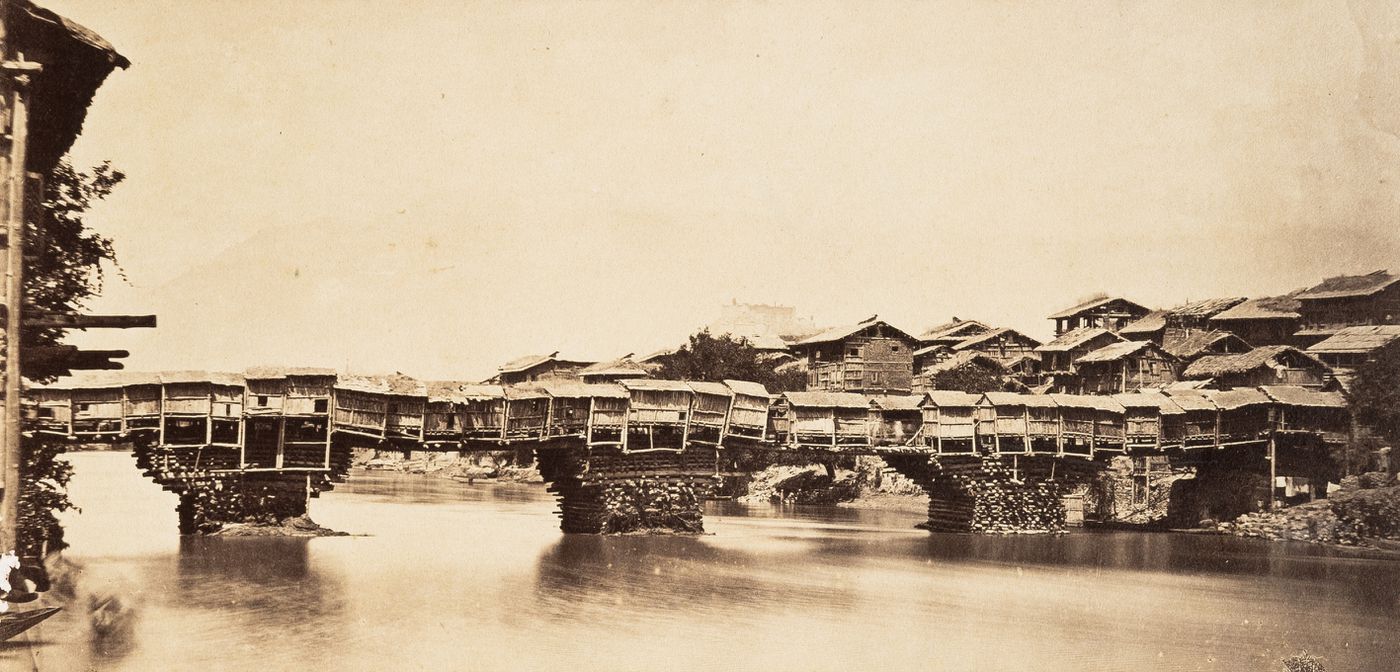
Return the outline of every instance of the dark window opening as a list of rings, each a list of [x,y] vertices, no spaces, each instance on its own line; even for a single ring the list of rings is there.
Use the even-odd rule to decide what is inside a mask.
[[[55,413],[53,408],[47,407],[40,407],[38,410],[38,417],[43,418],[51,418],[55,417]]]
[[[447,416],[447,420],[446,425],[448,429],[455,429],[457,424],[457,418],[454,412]]]
[[[316,399],[313,403],[313,412],[318,413],[324,413],[328,412],[328,399]]]
[[[262,406],[267,406],[269,402],[269,397],[266,395],[258,395],[257,398],[257,405]]]

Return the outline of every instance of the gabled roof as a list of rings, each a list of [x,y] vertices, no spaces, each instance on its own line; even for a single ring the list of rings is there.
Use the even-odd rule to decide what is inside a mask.
[[[583,368],[577,372],[579,376],[617,376],[646,377],[650,376],[650,371],[627,356],[619,359],[593,364]]]
[[[1368,353],[1385,346],[1396,339],[1400,339],[1400,325],[1375,325],[1346,327],[1324,340],[1308,348],[1307,353]]]
[[[1050,342],[1036,348],[1036,352],[1065,352],[1071,350],[1095,339],[1107,336],[1117,341],[1125,340],[1108,330],[1097,327],[1080,327],[1063,333]]]
[[[951,351],[951,347],[945,344],[935,344],[917,349],[912,353],[913,357],[918,358],[938,352],[940,350],[944,350]]]
[[[627,379],[618,381],[623,387],[629,390],[644,390],[678,392],[692,392],[691,387],[684,381],[665,380],[642,378],[640,379]]]
[[[549,381],[541,383],[537,386],[551,397],[570,398],[587,398],[591,397],[610,398],[624,398],[628,396],[626,389],[619,385],[606,383],[585,383],[564,380],[566,381]]]
[[[1054,399],[1047,395],[1024,394],[1009,392],[998,392],[994,391],[983,394],[982,399],[994,406],[1023,406],[1039,408],[1052,408],[1056,406]]]
[[[525,371],[545,363],[553,361],[569,364],[583,365],[590,364],[589,362],[574,360],[566,360],[558,357],[557,351],[548,355],[529,355],[512,360],[498,367],[498,373],[516,373]]]
[[[919,337],[919,341],[926,342],[957,338],[957,335],[966,330],[973,329],[978,332],[991,330],[990,326],[975,320],[960,320],[954,317],[953,321],[936,326],[927,330]],[[972,335],[966,334],[962,338]]]
[[[1261,391],[1254,388],[1238,388],[1229,390],[1207,390],[1204,396],[1222,410],[1232,410],[1252,405],[1267,405],[1273,403],[1272,399]]]
[[[1054,393],[1056,394],[1044,395],[1052,399],[1056,404],[1062,407],[1100,410],[1112,412],[1124,412],[1124,407],[1110,397],[1097,395],[1081,395]]]
[[[891,411],[917,411],[922,405],[925,399],[925,395],[918,394],[914,395],[873,395],[869,397],[869,402],[872,408]]]
[[[758,350],[769,351],[787,351],[789,348],[788,343],[778,336],[768,335],[760,335],[758,336],[747,336],[743,338],[750,346]]]
[[[1217,377],[1223,375],[1244,373],[1265,366],[1277,364],[1279,359],[1291,353],[1308,361],[1321,368],[1327,368],[1321,361],[1291,346],[1275,345],[1259,347],[1245,353],[1221,355],[1207,355],[1191,363],[1183,372],[1182,377],[1196,379]]]
[[[1157,392],[1133,392],[1110,395],[1113,400],[1126,408],[1155,408],[1162,414],[1183,414],[1184,410],[1167,395]]]
[[[1259,388],[1274,401],[1287,405],[1338,408],[1344,408],[1348,405],[1346,398],[1339,392],[1321,392],[1297,386],[1263,386]]]
[[[1169,311],[1163,310],[1157,310],[1149,313],[1143,317],[1122,327],[1119,331],[1120,334],[1151,334],[1160,331],[1166,327],[1166,318]]]
[[[808,408],[839,408],[862,409],[868,408],[870,400],[864,395],[847,392],[805,391],[807,392],[792,391],[782,393],[782,397],[792,406]]]
[[[1331,278],[1298,294],[1296,298],[1302,301],[1350,297],[1367,296],[1384,290],[1400,280],[1400,276],[1393,275],[1385,270],[1379,270],[1368,274],[1352,276],[1339,276]]]
[[[1219,330],[1192,331],[1184,336],[1174,333],[1163,340],[1163,350],[1181,359],[1191,359],[1201,355],[1214,346],[1223,342],[1231,342],[1239,350],[1248,350],[1251,346],[1241,338],[1231,332]]]
[[[689,388],[696,393],[729,397],[735,396],[733,390],[722,383],[707,381],[688,381]]]
[[[425,386],[427,395],[430,402],[461,402],[466,400],[466,396],[462,392],[462,381],[426,381]]]
[[[1025,335],[1020,332],[1010,328],[997,328],[971,337],[959,342],[951,347],[955,350],[964,350],[974,347],[979,344],[1004,336],[1013,337],[1019,337],[1024,340],[1037,346],[1041,345],[1040,341]]]
[[[1246,301],[1246,297],[1226,297],[1201,300],[1184,304],[1170,309],[1168,317],[1210,317]]]
[[[1218,407],[1206,395],[1204,390],[1169,389],[1166,394],[1179,406],[1185,411],[1217,411]]]
[[[739,395],[758,397],[769,397],[770,395],[764,386],[758,383],[731,379],[725,379],[723,382],[735,393]]]
[[[834,342],[843,340],[877,325],[882,325],[888,331],[892,331],[910,341],[919,341],[907,332],[891,325],[883,320],[879,320],[877,315],[858,323],[831,328],[793,344],[795,346],[801,346]]]
[[[1146,349],[1161,349],[1149,341],[1121,341],[1095,350],[1080,357],[1075,360],[1075,364],[1115,361],[1119,359],[1137,354]]]
[[[974,407],[980,399],[979,395],[953,390],[932,390],[925,393],[927,400],[924,405],[935,406],[958,407]]]
[[[976,350],[966,350],[955,354],[949,358],[939,362],[928,368],[928,373],[939,373],[956,369],[971,364],[979,364],[997,370],[1002,370],[1006,368],[1000,361]]]
[[[1213,321],[1276,319],[1298,319],[1302,316],[1297,312],[1301,304],[1293,295],[1285,296],[1250,299],[1215,315],[1209,319]]]
[[[1123,302],[1134,308],[1139,309],[1144,312],[1150,311],[1146,307],[1129,300],[1118,297],[1107,296],[1099,298],[1093,299],[1051,315],[1047,318],[1052,320],[1072,317],[1087,311],[1115,302]]]
[[[503,387],[499,385],[479,384],[462,384],[458,386],[457,394],[466,400],[475,401],[505,398],[505,392]]]

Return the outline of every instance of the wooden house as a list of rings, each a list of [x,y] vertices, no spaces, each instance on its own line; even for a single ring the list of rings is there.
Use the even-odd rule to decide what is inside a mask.
[[[504,387],[505,399],[504,428],[503,441],[529,441],[538,440],[545,435],[550,411],[550,396],[545,390],[538,388],[515,386]]]
[[[1189,380],[1213,380],[1213,386],[1222,389],[1257,387],[1263,385],[1295,385],[1320,390],[1329,379],[1330,368],[1316,358],[1293,347],[1284,345],[1258,347],[1245,353],[1222,355],[1210,355],[1199,358],[1185,368],[1182,377]]]
[[[72,419],[72,402],[73,390],[61,384],[53,385],[35,385],[26,390],[36,405],[36,417],[34,423],[35,431],[40,434],[63,437],[73,436]]]
[[[1217,447],[1264,441],[1268,439],[1272,423],[1271,408],[1274,404],[1273,400],[1257,388],[1237,388],[1229,390],[1207,390],[1204,394],[1219,410],[1218,438]]]
[[[628,392],[617,384],[587,384],[569,381],[551,381],[541,384],[540,388],[550,396],[549,417],[545,435],[550,438],[584,438],[588,445],[621,445],[626,416]]]
[[[123,392],[123,433],[148,432],[158,436],[162,422],[162,389],[159,375],[148,373],[127,373],[123,372],[120,376]]]
[[[578,371],[577,375],[585,383],[613,383],[627,379],[650,378],[652,374],[649,368],[631,359],[632,355],[628,354],[621,358],[609,361],[601,362],[584,367]]]
[[[242,375],[212,372],[183,371],[160,373],[162,422],[158,440],[162,447],[214,447],[227,449],[200,455],[199,467],[211,470],[234,469],[241,467],[241,447],[244,441],[242,422],[245,385]]]
[[[762,440],[767,436],[772,402],[772,397],[763,385],[751,382],[726,379],[724,383],[733,393],[733,403],[726,435],[751,440]]]
[[[1400,276],[1381,270],[1364,275],[1332,277],[1295,295],[1300,304],[1299,311],[1303,328],[1314,330],[1366,325],[1400,325]]]
[[[1054,340],[1035,348],[1041,359],[1041,369],[1046,375],[1066,376],[1074,374],[1074,361],[1083,355],[1111,344],[1126,340],[1103,327],[1079,327],[1059,334]]]
[[[922,422],[922,406],[925,399],[923,394],[917,395],[875,395],[870,397],[871,431],[873,444],[883,446],[911,446],[918,439]]]
[[[1151,310],[1141,305],[1123,298],[1103,296],[1079,304],[1048,317],[1055,322],[1055,333],[1057,337],[1073,330],[1086,329],[1102,329],[1115,333],[1125,326],[1149,314]]]
[[[336,377],[334,370],[296,367],[259,367],[245,371],[243,406],[245,418],[244,463],[252,468],[293,468],[324,469],[330,467],[331,423],[331,405]]]
[[[52,436],[79,437],[90,439],[119,438],[132,431],[145,430],[158,431],[160,424],[160,385],[158,375],[115,371],[100,371],[65,379],[48,385],[32,385],[26,393],[36,404],[35,431]]]
[[[389,440],[422,441],[428,393],[425,383],[407,376],[397,374],[382,378],[388,390],[382,394],[386,397],[385,410],[385,438]]]
[[[1209,448],[1217,445],[1219,434],[1219,408],[1200,390],[1167,389],[1167,396],[1179,407],[1183,410],[1182,427],[1182,444],[1184,448]]]
[[[574,378],[580,370],[594,362],[562,359],[557,351],[547,355],[532,355],[518,358],[500,366],[496,375],[488,383],[510,385],[550,379],[562,379]]]
[[[1250,351],[1252,346],[1236,335],[1227,331],[1211,329],[1190,331],[1172,332],[1163,339],[1163,349],[1177,359],[1179,365],[1186,365],[1204,356],[1238,354]]]
[[[1176,380],[1175,368],[1177,360],[1151,341],[1126,341],[1109,345],[1082,356],[1074,362],[1080,392],[1084,394],[1110,394],[1135,391],[1144,388],[1157,387]]]
[[[927,392],[921,407],[923,418],[921,429],[924,445],[933,448],[937,454],[963,455],[976,453],[976,408],[980,396],[959,391],[935,390]]]
[[[1305,350],[1310,355],[1314,356],[1333,369],[1339,380],[1344,384],[1348,383],[1352,372],[1357,368],[1371,359],[1377,351],[1400,339],[1400,325],[1377,325],[1373,326],[1355,326],[1342,328],[1332,335]]]
[[[1181,447],[1184,434],[1186,412],[1168,396],[1159,392],[1136,392],[1111,395],[1112,400],[1124,408],[1124,432],[1125,446],[1129,451],[1146,450],[1160,450],[1173,447]]]
[[[949,347],[975,336],[993,330],[987,324],[974,320],[961,320],[955,317],[950,322],[933,327],[927,330],[919,336],[920,345],[924,347],[935,346],[942,346]]]
[[[382,377],[355,375],[338,376],[334,389],[334,405],[333,422],[336,431],[377,439],[386,439],[387,412],[389,386]]]
[[[857,324],[830,329],[793,344],[793,350],[807,359],[809,391],[840,391],[878,394],[907,393],[912,389],[913,353],[920,346],[916,339],[903,331],[873,317]]]
[[[1141,318],[1125,325],[1117,332],[1119,336],[1129,340],[1140,341],[1151,341],[1160,344],[1166,327],[1166,318],[1169,311],[1165,310],[1154,310]]]
[[[462,390],[463,383],[456,381],[429,381],[425,383],[427,397],[423,420],[423,442],[429,445],[444,445],[459,444],[463,438],[466,398]]]
[[[1301,325],[1301,302],[1291,295],[1250,299],[1215,315],[1207,319],[1211,328],[1227,331],[1234,334],[1253,346],[1280,345],[1299,345],[1293,337]]]
[[[953,357],[955,354],[950,345],[935,344],[922,347],[913,351],[912,358],[913,370],[916,378],[921,375],[928,376],[932,367]]]
[[[1092,457],[1094,452],[1096,408],[1089,396],[1057,393],[1046,395],[1056,404],[1059,414],[1059,447],[1061,455],[1084,457]]]
[[[689,381],[689,385],[693,393],[687,436],[689,442],[716,446],[721,445],[726,432],[734,396],[734,391],[723,383],[700,381]]]
[[[1007,368],[1001,361],[974,349],[961,352],[954,353],[949,357],[941,360],[921,370],[914,380],[915,391],[921,392],[936,389],[939,375],[966,367],[975,367],[989,376],[1001,377],[1007,375]]]
[[[1004,365],[1025,355],[1036,356],[1035,349],[1043,344],[1039,341],[1010,328],[998,328],[969,338],[952,346],[955,353],[972,351],[981,353],[1000,362]]]
[[[1283,434],[1320,434],[1325,442],[1343,444],[1350,439],[1351,419],[1346,398],[1341,393],[1333,391],[1323,392],[1296,386],[1282,386],[1270,385],[1259,389],[1277,404],[1274,426],[1276,432]]]
[[[778,416],[775,428],[781,442],[793,447],[827,448],[831,449],[869,447],[870,443],[870,406],[868,397],[855,392],[783,392],[777,403]]]
[[[1059,453],[1059,407],[1051,396],[988,391],[978,402],[977,417],[977,435],[983,449],[996,454],[1039,454],[1054,455]]]
[[[680,451],[685,447],[694,393],[687,382],[665,380],[638,379],[620,381],[629,394],[626,424],[625,449],[631,453],[649,450],[667,450]]]
[[[460,398],[461,412],[461,431],[463,440],[476,441],[498,441],[505,438],[505,417],[506,395],[504,388],[498,385],[463,385],[458,387],[457,394]]]

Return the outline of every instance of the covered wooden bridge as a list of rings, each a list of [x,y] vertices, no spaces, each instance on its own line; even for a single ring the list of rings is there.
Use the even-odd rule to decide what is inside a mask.
[[[617,506],[640,479],[668,483],[669,491],[656,496],[696,509],[716,482],[726,450],[877,454],[927,487],[935,500],[960,480],[1065,483],[1099,468],[1112,455],[1164,453],[1183,463],[1204,463],[1237,448],[1268,462],[1270,473],[1277,473],[1278,451],[1307,450],[1347,440],[1350,418],[1342,395],[1294,387],[1267,387],[1216,391],[1143,392],[1108,396],[935,391],[916,395],[870,395],[834,392],[770,393],[760,385],[743,381],[704,382],[639,379],[597,385],[565,380],[508,386],[417,380],[404,376],[342,376],[323,368],[259,368],[239,374],[199,372],[136,373],[105,372],[32,389],[34,434],[52,441],[133,444],[141,467],[166,488],[183,493],[215,481],[220,491],[260,493],[240,502],[271,501],[290,508],[348,476],[352,448],[446,451],[534,448],[545,476],[560,497],[568,531],[610,531]],[[966,519],[945,529],[977,529],[975,505]],[[637,502],[636,510],[655,510],[656,501]]]

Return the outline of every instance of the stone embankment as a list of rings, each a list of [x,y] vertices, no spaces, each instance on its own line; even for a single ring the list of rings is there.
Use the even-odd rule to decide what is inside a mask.
[[[397,451],[377,451],[370,449],[355,449],[352,465],[366,469],[436,476],[466,482],[485,480],[531,483],[542,483],[543,479],[537,467],[527,459],[523,460],[512,451],[501,451],[485,453],[473,453],[462,456],[454,453],[411,453],[407,456]]]
[[[919,485],[897,473],[877,457],[859,457],[851,469],[837,467],[830,470],[823,464],[797,465],[774,465],[752,473],[744,485],[744,492],[735,498],[742,503],[779,503],[840,505],[861,508],[900,509],[923,511],[927,506],[926,495]]]
[[[1370,473],[1357,477],[1348,477],[1342,481],[1340,490],[1331,494],[1328,498],[1275,511],[1246,514],[1233,521],[1215,526],[1222,533],[1280,541],[1304,541],[1316,543],[1371,547],[1389,550],[1400,550],[1400,485],[1395,478],[1383,473]]]

